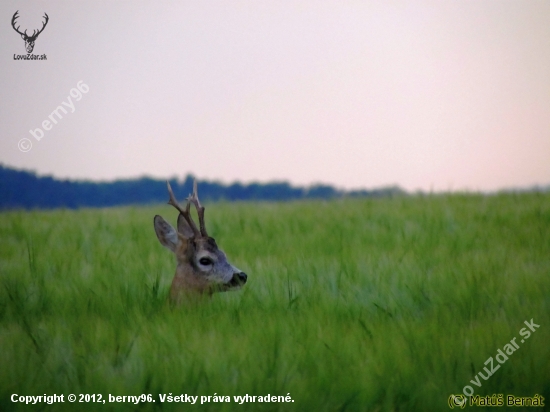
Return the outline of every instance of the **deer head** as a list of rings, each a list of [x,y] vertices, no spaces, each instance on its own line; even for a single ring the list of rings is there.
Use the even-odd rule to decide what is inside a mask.
[[[178,304],[185,296],[206,294],[210,295],[215,292],[239,289],[247,280],[247,275],[239,269],[229,263],[224,252],[219,249],[214,239],[207,234],[204,219],[204,208],[200,203],[197,192],[197,184],[195,180],[192,195],[188,196],[185,210],[180,206],[175,197],[169,182],[167,184],[170,199],[168,203],[173,206],[180,212],[178,217],[176,230],[159,215],[154,216],[154,226],[156,234],[161,244],[170,250],[175,254],[177,262],[176,272],[171,286],[170,295],[170,300]],[[199,220],[199,229],[191,218],[190,209],[191,204],[195,205]]]
[[[49,20],[48,14],[44,13],[45,23],[44,21],[41,29],[37,31],[33,29],[33,34],[30,36],[27,35],[27,30],[24,32],[19,31],[19,26],[15,27],[16,21],[18,17],[18,11],[12,16],[12,26],[17,33],[19,33],[25,42],[25,46],[28,54],[33,52],[35,41],[39,34],[43,31],[47,24]]]

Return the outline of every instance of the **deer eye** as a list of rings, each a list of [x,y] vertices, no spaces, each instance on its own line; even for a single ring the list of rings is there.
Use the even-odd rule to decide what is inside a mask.
[[[213,261],[211,259],[204,257],[200,259],[199,258],[199,263],[204,266],[207,266],[212,265]]]

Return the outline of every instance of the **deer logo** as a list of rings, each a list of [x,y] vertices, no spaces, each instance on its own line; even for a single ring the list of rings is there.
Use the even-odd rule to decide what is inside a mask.
[[[27,30],[24,32],[19,31],[19,26],[15,27],[16,21],[18,17],[18,11],[16,11],[12,18],[11,24],[15,31],[20,34],[25,42],[25,47],[28,54],[32,53],[36,39],[40,33],[44,30],[49,20],[48,14],[44,13],[45,22],[43,22],[43,27],[39,30],[33,30],[33,34],[31,36],[27,35]]]
[[[219,249],[214,239],[207,234],[204,218],[204,208],[200,203],[197,192],[197,184],[194,180],[193,193],[188,197],[185,210],[180,206],[175,197],[169,182],[166,183],[170,198],[168,203],[179,211],[176,230],[159,215],[154,216],[154,226],[156,234],[161,244],[175,254],[177,262],[176,272],[170,290],[170,300],[176,304],[188,297],[207,294],[211,295],[216,292],[240,289],[247,281],[247,275],[239,269],[229,263],[224,252]],[[200,230],[191,218],[190,210],[191,203],[195,206],[198,216]]]

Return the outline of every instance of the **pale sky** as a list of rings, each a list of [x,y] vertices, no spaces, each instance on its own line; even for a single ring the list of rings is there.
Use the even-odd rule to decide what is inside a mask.
[[[193,175],[226,183],[283,180],[302,186],[320,181],[341,188],[371,188],[396,184],[407,190],[492,190],[550,184],[550,0],[411,1],[232,1],[135,1],[41,2],[4,1],[0,2],[0,164],[63,178],[106,180],[147,175],[158,177]],[[33,54],[48,56],[46,61],[14,60],[14,55],[26,55],[24,40],[10,26],[16,9],[20,14],[16,24],[30,33],[41,27],[45,11],[50,21],[36,40]],[[90,89],[77,101],[67,98],[80,81]],[[67,110],[56,123],[42,125],[59,105]]]

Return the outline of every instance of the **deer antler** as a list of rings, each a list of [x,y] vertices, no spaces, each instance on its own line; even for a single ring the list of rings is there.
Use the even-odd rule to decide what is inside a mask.
[[[197,183],[194,179],[193,189],[193,193],[187,199],[189,205],[189,202],[193,203],[197,211],[199,219],[200,229],[201,235],[207,239],[208,236],[205,225],[204,218],[204,212],[205,208],[201,205],[198,197],[197,188]]]
[[[28,39],[34,39],[43,31],[47,24],[49,20],[49,16],[45,12],[44,14],[45,22],[43,22],[43,27],[37,32],[35,28],[32,35],[28,36],[27,31],[26,29],[25,32],[18,31],[20,26],[15,27],[16,21],[19,16],[18,15],[18,11],[16,11],[12,18],[12,26],[16,32]]]
[[[201,233],[197,228],[190,215],[190,204],[188,199],[185,210],[180,206],[176,199],[169,182],[167,180],[167,186],[170,197],[168,203],[177,209],[183,216],[192,230],[195,238],[201,238]]]
[[[20,26],[15,27],[16,21],[16,20],[19,16],[18,15],[18,11],[16,11],[12,18],[12,23],[11,21],[12,26],[16,32],[23,36],[27,36],[26,33],[26,29],[24,33],[22,33],[19,29]]]
[[[47,14],[45,13],[44,12],[45,22],[43,22],[43,26],[35,35],[35,31],[37,30],[33,30],[33,35],[30,37],[35,38],[43,31],[47,24],[49,20],[49,18]]]

